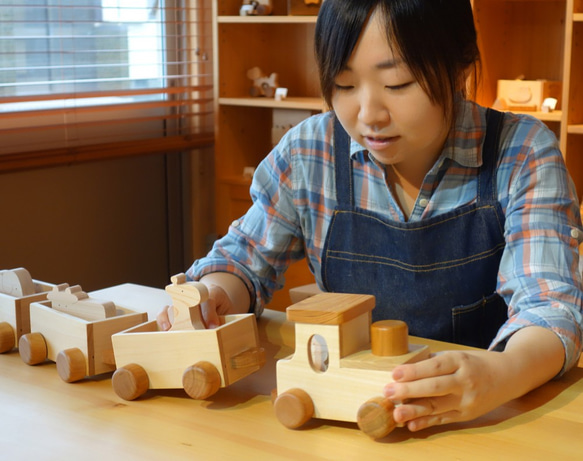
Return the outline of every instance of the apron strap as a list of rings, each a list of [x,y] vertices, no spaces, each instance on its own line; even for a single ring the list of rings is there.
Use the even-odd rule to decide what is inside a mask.
[[[478,180],[477,202],[490,201],[497,201],[496,176],[497,164],[500,141],[504,118],[504,113],[488,108],[486,114],[487,129],[482,151],[482,166],[479,173]]]
[[[334,128],[334,146],[335,166],[336,188],[336,194],[338,205],[345,208],[353,208],[354,203],[353,186],[353,167],[350,155],[350,137],[340,123],[337,117],[335,117]]]

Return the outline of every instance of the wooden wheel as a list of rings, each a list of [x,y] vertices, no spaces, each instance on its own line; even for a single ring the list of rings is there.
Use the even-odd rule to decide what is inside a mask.
[[[191,398],[196,399],[205,399],[216,393],[219,389],[221,384],[221,377],[219,372],[213,364],[205,361],[201,361],[192,366],[188,367],[183,374],[182,381],[184,389]]]
[[[364,403],[359,409],[357,413],[357,423],[361,431],[374,439],[379,439],[384,437],[390,433],[396,426],[393,416],[394,404],[388,399],[381,397],[376,397]]]
[[[112,379],[112,383],[114,390],[118,396],[125,400],[133,400],[144,394],[149,388],[149,379],[146,371],[140,365],[134,364],[129,364],[117,369],[113,375]]]
[[[298,388],[294,388],[282,393],[275,399],[274,406],[275,414],[278,420],[286,427],[293,429],[298,428],[304,424],[313,417],[314,411],[314,407],[313,402],[309,395],[303,390]]]
[[[35,365],[44,362],[47,358],[48,355],[46,342],[41,333],[30,333],[22,336],[19,341],[19,354],[24,362],[29,365]]]
[[[6,322],[0,322],[0,353],[4,353],[12,350],[15,346],[15,333],[10,324]]]
[[[86,361],[85,356],[79,348],[71,348],[59,352],[56,359],[57,371],[63,381],[70,383],[83,379],[86,375]]]

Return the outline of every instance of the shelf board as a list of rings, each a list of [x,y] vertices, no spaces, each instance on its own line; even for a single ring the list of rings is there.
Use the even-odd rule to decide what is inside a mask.
[[[249,107],[259,107],[283,109],[296,109],[318,111],[325,111],[325,106],[324,102],[321,98],[301,97],[289,97],[277,102],[274,98],[256,97],[244,97],[230,98],[222,97],[218,99],[220,105],[227,105]]]
[[[224,24],[298,24],[315,24],[316,22],[317,16],[290,16],[292,15],[285,16],[218,16],[217,21]]]
[[[573,20],[576,22],[583,22],[583,13],[575,13],[573,16]]]
[[[580,125],[569,125],[567,131],[570,134],[583,134],[583,124],[578,124]]]
[[[552,112],[530,111],[521,111],[511,110],[509,111],[517,114],[521,114],[530,115],[542,121],[549,122],[561,122],[562,116],[562,111],[556,110]]]

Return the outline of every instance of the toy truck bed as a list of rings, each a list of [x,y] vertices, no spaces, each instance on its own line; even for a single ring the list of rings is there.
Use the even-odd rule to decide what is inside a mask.
[[[55,285],[32,279],[31,280],[29,294],[23,294],[18,296],[0,291],[0,353],[8,352],[16,347],[21,336],[30,332],[30,323],[29,306],[31,303],[45,300],[48,293]]]
[[[138,397],[148,389],[184,388],[192,398],[205,398],[217,391],[219,387],[225,387],[258,370],[265,363],[259,343],[256,321],[252,314],[224,315],[222,325],[215,329],[159,331],[156,322],[149,322],[116,334],[112,336],[116,364],[118,368],[113,380],[114,390],[123,398],[130,401]],[[215,376],[216,382],[207,390],[200,392],[194,383],[189,384],[189,377],[196,376],[201,366]],[[140,369],[141,377],[146,380],[138,391],[130,382],[131,391],[127,392],[124,371],[132,375],[136,367]],[[139,378],[135,376],[129,376],[131,382]]]
[[[86,377],[116,370],[113,358],[113,348],[111,338],[113,334],[141,323],[147,320],[147,314],[135,312],[122,306],[115,306],[116,315],[108,318],[90,321],[52,308],[50,301],[30,303],[30,327],[31,333],[22,337],[19,344],[21,356],[26,364],[33,365],[43,362],[47,359],[57,363],[57,369],[61,378],[69,383]]]

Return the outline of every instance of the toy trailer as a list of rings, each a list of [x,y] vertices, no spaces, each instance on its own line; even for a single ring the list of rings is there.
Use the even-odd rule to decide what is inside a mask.
[[[373,438],[383,438],[396,426],[392,414],[394,404],[381,396],[384,385],[391,381],[391,371],[396,365],[423,360],[429,356],[429,349],[425,346],[409,345],[407,324],[399,321],[387,321],[375,322],[371,327],[371,313],[376,299],[369,295],[322,293],[307,298],[287,308],[287,319],[295,323],[295,351],[293,355],[277,362],[277,396],[273,404],[276,416],[285,427],[298,428],[313,417],[340,421],[357,422],[361,430]]]
[[[265,362],[265,354],[259,343],[256,320],[253,314],[228,315],[221,318],[221,325],[215,329],[205,329],[199,305],[207,299],[208,292],[204,284],[197,282],[187,282],[184,274],[178,274],[166,288],[172,299],[174,318],[172,328],[168,331],[160,331],[156,322],[152,321],[116,334],[112,336],[115,358],[118,368],[112,379],[114,391],[124,400],[133,400],[141,396],[149,389],[168,389],[183,388],[192,399],[205,399],[217,392],[219,388],[226,387],[260,369]]]
[[[59,376],[66,382],[76,382],[86,377],[114,371],[115,366],[111,336],[115,333],[148,320],[147,313],[139,313],[107,301],[102,301],[91,298],[78,285],[71,287],[66,284],[56,285],[47,295],[47,300],[42,302],[34,302],[30,304],[30,333],[23,335],[19,341],[19,350],[22,360],[29,365],[40,364],[48,359],[56,363]]]
[[[47,293],[52,289],[54,285],[38,281],[32,279],[29,272],[24,268],[18,268],[9,270],[0,270],[0,353],[5,353],[14,349],[22,335],[30,332],[30,324],[29,307],[30,303],[46,300]]]

